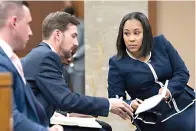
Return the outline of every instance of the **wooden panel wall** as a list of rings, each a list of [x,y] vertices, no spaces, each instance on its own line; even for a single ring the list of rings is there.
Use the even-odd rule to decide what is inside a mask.
[[[151,1],[149,0],[148,3],[148,12],[149,20],[151,25],[153,36],[156,36],[157,34],[157,1]]]
[[[78,16],[80,18],[84,19],[84,1],[80,0],[82,1],[73,1],[73,6],[76,12],[76,16]]]

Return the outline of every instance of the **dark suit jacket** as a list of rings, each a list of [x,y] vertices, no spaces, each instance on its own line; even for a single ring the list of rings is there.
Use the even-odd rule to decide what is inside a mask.
[[[62,71],[63,67],[59,56],[54,52],[53,52],[47,44],[42,42],[43,43],[40,43],[38,47],[34,48],[27,56],[22,59],[22,64],[24,69],[24,73],[27,81],[28,81],[32,88],[35,94],[38,99],[44,106],[48,116],[48,120],[50,118],[56,109],[59,109],[63,111],[67,111],[79,113],[92,115],[99,116],[108,116],[109,110],[109,102],[106,98],[102,98],[86,96],[81,95],[74,93],[73,93],[67,88],[63,75]]]
[[[46,120],[46,115],[44,115],[44,112],[43,107],[36,99],[31,89],[28,85],[25,85],[17,70],[3,50],[0,47],[0,72],[11,72],[13,76],[13,87],[12,85],[13,96],[12,107],[13,107],[12,111],[12,115],[14,123],[14,131],[47,131],[47,128],[48,124]],[[37,107],[38,105],[39,107],[39,109],[42,110],[41,115],[43,116],[38,116]]]

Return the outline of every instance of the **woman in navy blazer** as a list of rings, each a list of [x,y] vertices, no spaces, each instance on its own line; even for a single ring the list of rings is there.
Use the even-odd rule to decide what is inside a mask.
[[[122,97],[135,111],[138,106],[143,100],[162,92],[162,88],[166,80],[169,80],[167,91],[165,98],[155,107],[150,110],[150,112],[157,112],[160,116],[159,121],[155,120],[155,121],[148,119],[147,114],[148,116],[149,112],[145,112],[140,114],[134,118],[134,123],[138,126],[137,130],[148,131],[161,131],[195,131],[195,94],[192,88],[187,85],[189,78],[189,73],[186,66],[181,58],[178,53],[169,41],[162,35],[157,36],[153,38],[151,30],[151,27],[147,18],[145,15],[139,12],[134,12],[126,15],[122,20],[120,26],[116,44],[117,50],[117,54],[111,57],[109,61],[108,86],[108,93],[110,98],[117,97]],[[130,96],[132,100],[126,100],[126,91]]]

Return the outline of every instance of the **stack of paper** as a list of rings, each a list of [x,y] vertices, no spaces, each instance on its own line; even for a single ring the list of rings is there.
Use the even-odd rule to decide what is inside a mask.
[[[87,118],[71,117],[60,117],[53,115],[50,120],[50,123],[53,124],[65,125],[70,126],[77,126],[81,127],[96,128],[102,128],[102,127],[96,120],[96,118]]]
[[[144,102],[138,106],[138,107],[135,113],[136,115],[143,112],[147,111],[151,109],[160,103],[165,96],[166,94],[168,83],[169,82],[167,79],[166,81],[161,94],[156,95],[144,100]]]

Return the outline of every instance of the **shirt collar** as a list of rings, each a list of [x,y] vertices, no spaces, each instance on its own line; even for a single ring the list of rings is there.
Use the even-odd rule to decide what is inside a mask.
[[[126,51],[130,58],[131,57],[132,59],[138,60],[137,58],[134,57],[130,52],[126,49]],[[148,62],[150,59],[151,58],[151,51],[149,55],[150,55],[146,61],[142,61],[142,62]],[[140,60],[139,60],[140,61]]]
[[[0,46],[5,53],[8,57],[9,58],[11,58],[14,52],[13,51],[13,50],[9,44],[5,41],[1,39],[0,40]]]
[[[48,43],[44,42],[45,43],[50,47],[52,51],[56,53],[55,49]]]

